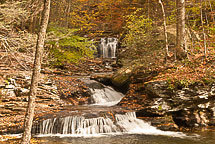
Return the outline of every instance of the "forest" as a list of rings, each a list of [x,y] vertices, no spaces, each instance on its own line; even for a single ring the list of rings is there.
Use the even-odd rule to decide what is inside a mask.
[[[137,117],[149,122],[158,129],[180,132],[209,131],[215,136],[215,75],[215,0],[0,0],[0,141],[7,143],[38,143],[47,142],[47,139],[35,138],[39,124],[49,119],[58,119],[69,116],[68,111],[78,109],[76,115],[84,115],[87,110],[78,106],[100,103],[96,98],[91,98],[96,89],[105,89],[116,95],[118,103],[109,109],[100,108],[95,116],[110,117],[114,124],[118,122],[117,113],[128,115],[129,112],[136,112]],[[23,133],[22,137],[14,137],[6,134]],[[215,142],[215,138],[209,137],[210,141]],[[89,119],[93,117],[88,115],[84,118]],[[75,106],[70,109],[68,105]],[[91,80],[97,82],[89,82]]]

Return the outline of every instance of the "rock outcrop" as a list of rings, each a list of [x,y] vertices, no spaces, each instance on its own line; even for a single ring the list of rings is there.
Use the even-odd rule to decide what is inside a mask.
[[[215,126],[215,85],[205,86],[201,84],[196,84],[190,85],[187,87],[180,88],[170,89],[167,81],[157,81],[155,82],[150,82],[145,85],[145,89],[147,94],[147,98],[152,102],[148,103],[147,102],[147,106],[153,113],[165,115],[165,114],[173,116],[172,117],[174,122],[180,127],[187,127],[191,128],[200,127],[211,126]]]

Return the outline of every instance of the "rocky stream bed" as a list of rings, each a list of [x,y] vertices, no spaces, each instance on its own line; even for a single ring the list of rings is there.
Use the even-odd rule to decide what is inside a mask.
[[[86,117],[95,117],[109,115],[110,117],[117,113],[124,113],[132,111],[136,111],[136,116],[149,122],[154,126],[158,127],[159,129],[166,130],[214,130],[215,122],[215,85],[211,85],[205,86],[201,84],[196,84],[189,87],[179,87],[175,90],[170,89],[167,81],[148,81],[147,83],[144,81],[145,75],[140,72],[136,74],[132,74],[132,70],[127,67],[126,69],[114,73],[106,73],[112,71],[101,70],[101,66],[98,74],[92,72],[96,69],[92,68],[90,73],[84,73],[85,77],[97,80],[103,83],[111,85],[120,90],[126,95],[117,106],[103,109],[101,106],[93,109],[82,106],[80,105],[91,104],[92,100],[91,100],[89,88],[80,78],[83,74],[77,74],[78,69],[75,76],[61,71],[42,70],[41,79],[39,84],[36,102],[37,102],[34,119],[35,123],[51,117],[61,117],[71,115],[81,115],[84,113],[89,113]],[[30,72],[23,72],[7,73],[1,73],[1,79],[0,88],[1,92],[0,115],[0,134],[17,133],[21,133],[23,130],[23,124],[27,102],[30,84]],[[96,62],[91,64],[92,67],[99,64]],[[73,113],[68,112],[73,110]]]

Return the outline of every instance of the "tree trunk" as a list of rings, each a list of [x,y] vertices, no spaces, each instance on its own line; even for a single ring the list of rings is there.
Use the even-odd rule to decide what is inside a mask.
[[[31,18],[30,19],[29,28],[29,32],[32,33],[33,33],[35,27],[34,26],[34,17],[33,17]]]
[[[178,59],[182,59],[186,57],[187,56],[186,53],[186,48],[185,31],[185,0],[176,0],[176,7],[177,11],[176,9],[177,25],[177,33],[176,44],[175,57]]]
[[[200,1],[201,3],[201,20],[203,35],[204,48],[204,52],[205,58],[207,57],[207,53],[208,49],[207,51],[206,37],[204,25],[203,16],[203,5],[202,0]]]
[[[168,57],[169,57],[168,42],[167,28],[166,25],[166,17],[164,7],[162,1],[163,0],[159,0],[160,5],[161,5],[163,16],[163,26],[164,30],[165,42],[165,56],[166,62]]]
[[[24,131],[22,139],[22,144],[28,144],[30,143],[31,135],[31,131],[33,119],[35,106],[35,101],[39,79],[40,72],[41,68],[41,64],[43,52],[43,48],[45,39],[46,31],[48,23],[50,10],[50,1],[52,0],[44,0],[44,4],[45,4],[44,8],[43,13],[40,30],[38,36],[35,55],[34,66],[31,83],[31,85],[29,97],[28,106],[25,117],[24,127]]]
[[[210,8],[212,14],[213,12],[212,5],[211,4],[211,0],[209,0],[209,4]],[[215,24],[215,20],[214,15],[212,15],[212,19],[214,24]]]
[[[66,10],[66,27],[69,28],[70,21],[70,17],[71,5],[71,1],[70,0],[66,3],[68,3],[68,6]]]

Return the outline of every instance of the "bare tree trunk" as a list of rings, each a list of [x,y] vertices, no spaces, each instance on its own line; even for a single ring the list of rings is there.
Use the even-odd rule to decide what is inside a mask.
[[[207,2],[204,0],[205,4],[205,17],[207,24],[208,26],[209,24],[209,22],[207,14]],[[211,30],[207,29],[208,33],[209,33],[209,31]]]
[[[31,135],[31,131],[33,119],[35,106],[35,101],[39,79],[40,72],[41,68],[41,63],[42,59],[43,49],[45,39],[46,31],[48,23],[50,10],[50,1],[52,0],[44,0],[44,8],[43,13],[40,30],[38,36],[35,55],[34,66],[31,83],[31,85],[29,97],[28,106],[25,117],[24,127],[24,131],[22,139],[22,144],[28,144],[30,143]]]
[[[187,56],[186,53],[186,48],[185,31],[185,0],[176,0],[176,7],[177,11],[176,15],[177,19],[177,34],[176,43],[177,43],[175,51],[175,57],[179,58],[177,59],[182,59],[186,57]]]
[[[70,0],[66,3],[68,3],[68,6],[66,12],[66,27],[69,28],[69,24],[70,22],[69,21],[70,17],[71,5],[71,1]]]
[[[207,57],[207,53],[208,49],[207,51],[206,37],[204,26],[203,15],[203,7],[202,0],[201,1],[201,21],[203,33],[203,37],[204,47],[204,52],[205,58]]]
[[[166,17],[163,2],[162,4],[162,0],[159,0],[160,5],[161,5],[163,16],[163,26],[164,30],[165,42],[165,56],[166,62],[168,57],[169,57],[168,42],[167,28],[166,25]]]
[[[211,4],[211,0],[208,0],[209,2],[211,12],[213,12],[212,5]],[[215,20],[214,15],[212,15],[212,19],[214,24],[215,24]]]
[[[150,18],[150,3],[149,2],[150,0],[147,1],[148,7],[147,11],[148,15],[148,18]]]
[[[34,17],[33,17],[31,18],[30,18],[29,31],[31,33],[33,33],[34,25]]]

